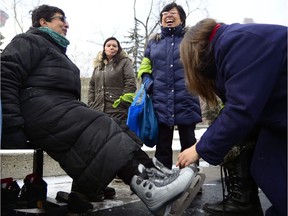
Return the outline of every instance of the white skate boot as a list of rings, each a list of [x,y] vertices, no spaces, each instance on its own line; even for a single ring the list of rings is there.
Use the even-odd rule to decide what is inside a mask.
[[[173,169],[169,171],[169,174],[165,173],[153,168],[147,170],[143,165],[139,165],[139,170],[141,174],[138,176],[133,176],[130,186],[132,191],[140,198],[151,212],[155,215],[165,207],[167,203],[177,199],[190,185],[196,173],[189,167],[181,169]]]

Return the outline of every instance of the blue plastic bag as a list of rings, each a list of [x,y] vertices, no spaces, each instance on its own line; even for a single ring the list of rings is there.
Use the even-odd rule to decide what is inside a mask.
[[[145,97],[144,95],[145,91],[144,89],[144,85],[141,85],[140,89],[139,90],[136,94],[135,97],[128,110],[127,124],[132,131],[136,133],[137,136],[139,136],[140,126],[139,122],[141,122],[142,117],[143,119],[144,101]]]
[[[144,84],[142,84],[133,101],[130,107],[129,108],[128,113],[127,124],[132,131],[135,132],[138,137],[142,140],[145,145],[149,147],[153,147],[156,145],[158,137],[158,124],[157,119],[155,114],[151,97],[147,95],[146,90],[145,92]]]

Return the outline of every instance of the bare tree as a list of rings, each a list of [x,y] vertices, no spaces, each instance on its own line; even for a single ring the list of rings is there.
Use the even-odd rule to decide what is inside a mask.
[[[10,14],[12,19],[13,19],[14,25],[15,34],[17,34],[25,32],[29,27],[27,24],[29,22],[24,22],[27,21],[29,18],[30,20],[30,14],[26,12],[30,9],[31,11],[31,5],[34,6],[40,5],[41,4],[41,0],[22,1],[20,0],[3,0],[2,4],[1,4],[4,9]]]

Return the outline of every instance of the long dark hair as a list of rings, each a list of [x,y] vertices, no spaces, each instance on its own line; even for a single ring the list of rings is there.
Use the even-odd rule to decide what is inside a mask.
[[[214,106],[218,105],[214,78],[216,73],[216,69],[212,44],[210,43],[209,38],[214,28],[217,24],[215,20],[207,18],[199,22],[194,26],[189,29],[186,33],[180,45],[180,55],[184,68],[187,87],[191,92],[197,94],[204,99],[208,105]]]
[[[118,46],[118,50],[116,54],[113,58],[113,66],[116,66],[120,60],[120,55],[122,51],[122,48],[119,41],[114,37],[110,37],[106,39],[103,45],[102,59],[101,66],[102,70],[104,67],[104,60],[108,60],[108,58],[105,52],[104,53],[105,47],[107,43],[108,42],[112,40],[115,40],[116,41]]]

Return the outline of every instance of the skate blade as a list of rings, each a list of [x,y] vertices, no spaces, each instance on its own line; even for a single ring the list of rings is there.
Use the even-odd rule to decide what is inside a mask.
[[[169,202],[171,203],[166,204],[166,206],[162,208],[161,209],[160,211],[152,215],[157,216],[170,216],[170,214],[172,207],[173,202]]]
[[[43,209],[36,208],[32,208],[28,209],[29,208],[23,209],[24,208],[20,209],[14,209],[14,210],[16,213],[16,215],[18,211],[18,213],[33,214],[37,215],[42,214],[46,214],[46,211]]]
[[[201,188],[204,182],[205,178],[205,174],[200,172],[195,176],[190,186],[182,196],[175,201],[173,202],[170,213],[167,215],[172,216],[182,216],[184,212],[190,205],[193,200],[194,199]]]

